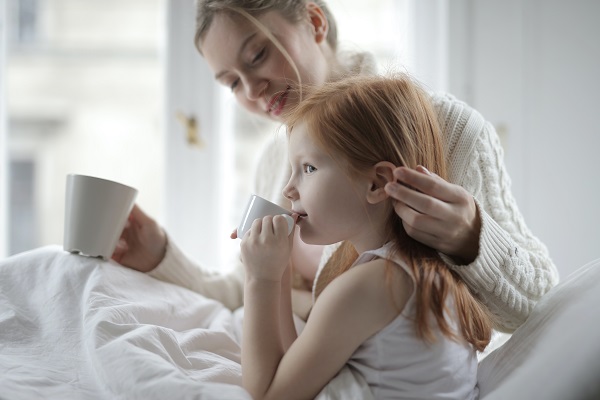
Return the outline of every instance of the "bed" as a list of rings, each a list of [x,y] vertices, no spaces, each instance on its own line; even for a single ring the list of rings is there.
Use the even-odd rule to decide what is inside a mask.
[[[219,303],[190,291],[109,262],[68,254],[57,246],[49,246],[16,255],[0,261],[0,399],[251,399],[241,387],[240,342],[242,310],[231,312]],[[508,341],[481,361],[479,371],[481,399],[565,399],[600,394],[596,377],[600,377],[600,341],[596,339],[600,321],[600,260],[584,267],[548,294],[534,311],[527,323],[516,331]],[[362,378],[345,367],[319,395],[317,399],[370,399],[371,395]]]

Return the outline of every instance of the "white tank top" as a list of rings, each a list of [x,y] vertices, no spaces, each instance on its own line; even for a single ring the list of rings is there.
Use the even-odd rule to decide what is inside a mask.
[[[477,399],[479,392],[477,385],[477,359],[475,349],[465,341],[459,343],[444,336],[438,330],[437,339],[434,343],[429,344],[417,336],[415,326],[410,317],[415,314],[414,290],[401,314],[385,327],[362,344],[352,356],[347,364],[362,374],[369,385],[375,399]],[[381,248],[361,254],[353,266],[364,263],[376,258],[389,259],[390,243]],[[411,268],[399,257],[394,257],[392,261],[412,276]],[[458,325],[453,311],[447,318],[450,327],[455,330]],[[454,310],[453,302],[450,298],[446,303],[449,310]]]

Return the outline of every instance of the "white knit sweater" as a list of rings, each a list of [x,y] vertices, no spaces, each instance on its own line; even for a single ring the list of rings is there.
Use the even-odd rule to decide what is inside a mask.
[[[478,257],[469,265],[456,265],[449,258],[442,255],[445,262],[462,277],[471,289],[497,317],[497,329],[511,332],[523,323],[541,296],[558,283],[558,272],[549,256],[547,249],[528,229],[510,190],[510,180],[503,162],[503,151],[493,126],[468,105],[447,94],[436,94],[432,96],[446,140],[450,182],[460,185],[469,191],[475,198],[481,219],[481,230]],[[202,267],[189,260],[173,243],[169,242],[165,258],[150,275],[185,287],[222,302],[231,309],[241,306],[243,297],[243,267],[240,263],[230,274],[222,274]],[[290,205],[281,193],[290,175],[285,136],[281,135],[273,138],[266,146],[256,170],[255,192],[285,207]],[[325,251],[321,264],[331,255],[333,248],[329,247]]]

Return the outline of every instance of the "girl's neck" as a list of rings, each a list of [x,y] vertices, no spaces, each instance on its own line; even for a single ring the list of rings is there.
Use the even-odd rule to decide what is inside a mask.
[[[348,240],[354,247],[358,254],[361,254],[367,251],[377,249],[383,246],[388,240],[387,236],[385,233],[385,221],[379,223],[373,222],[370,229],[364,229],[359,236],[349,239]]]

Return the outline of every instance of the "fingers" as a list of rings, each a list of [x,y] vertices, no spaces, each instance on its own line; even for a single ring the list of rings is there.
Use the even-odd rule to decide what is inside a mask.
[[[405,230],[408,235],[412,238],[418,241],[427,245],[430,245],[435,242],[439,242],[439,237],[425,230],[421,230],[416,226],[410,224],[403,220],[402,222]]]
[[[288,215],[278,215],[273,218],[274,230],[275,235],[281,235],[290,236],[294,230],[295,226],[295,221],[293,217]]]
[[[288,236],[288,223],[286,218],[282,215],[278,215],[274,216],[267,216],[254,220],[251,227],[248,231],[252,235],[256,237],[260,235],[264,237],[277,236]],[[237,230],[235,230],[230,237],[234,238],[237,237]],[[297,214],[296,217],[297,220]]]
[[[133,207],[130,213],[129,217],[129,221],[133,222],[134,223],[138,226],[142,226],[149,223],[154,223],[154,220],[145,213],[136,203]]]
[[[405,206],[419,213],[428,215],[433,217],[437,217],[442,214],[447,206],[445,202],[438,199],[433,195],[426,194],[397,183],[388,183],[385,188],[387,193],[399,202],[395,205],[405,212],[401,213],[397,207],[396,210],[398,215],[404,219],[414,215],[414,213],[410,213],[401,206]]]
[[[409,206],[403,202],[398,201],[394,205],[395,212],[401,219],[407,233],[410,236],[417,239],[412,233],[418,234],[420,232],[425,232],[432,237],[437,237],[443,234],[443,228],[444,226],[439,219],[426,212],[419,211]]]
[[[118,241],[114,251],[111,257],[116,262],[120,263],[122,259],[126,253],[128,251],[129,247],[126,241],[122,238],[121,237]]]
[[[405,167],[399,167],[394,170],[394,177],[400,182],[392,183],[388,183],[389,187],[389,191],[386,185],[386,190],[389,195],[395,198],[394,193],[402,184],[407,185],[421,192],[445,202],[455,202],[457,197],[457,193],[455,185],[450,184],[438,176],[430,172],[422,166],[418,166],[417,169],[413,169]],[[400,197],[396,199],[403,201]]]
[[[480,223],[475,202],[472,195],[461,186],[450,183],[420,166],[415,170],[403,167],[394,170],[394,176],[398,181],[388,183],[385,188],[387,194],[395,200],[394,205],[395,212],[402,220],[407,234],[418,241],[446,254],[460,257],[465,260],[473,260],[477,255],[479,243]]]
[[[244,237],[251,236],[259,236],[262,231],[262,229],[263,219],[258,218],[253,221],[251,227],[247,231]]]

